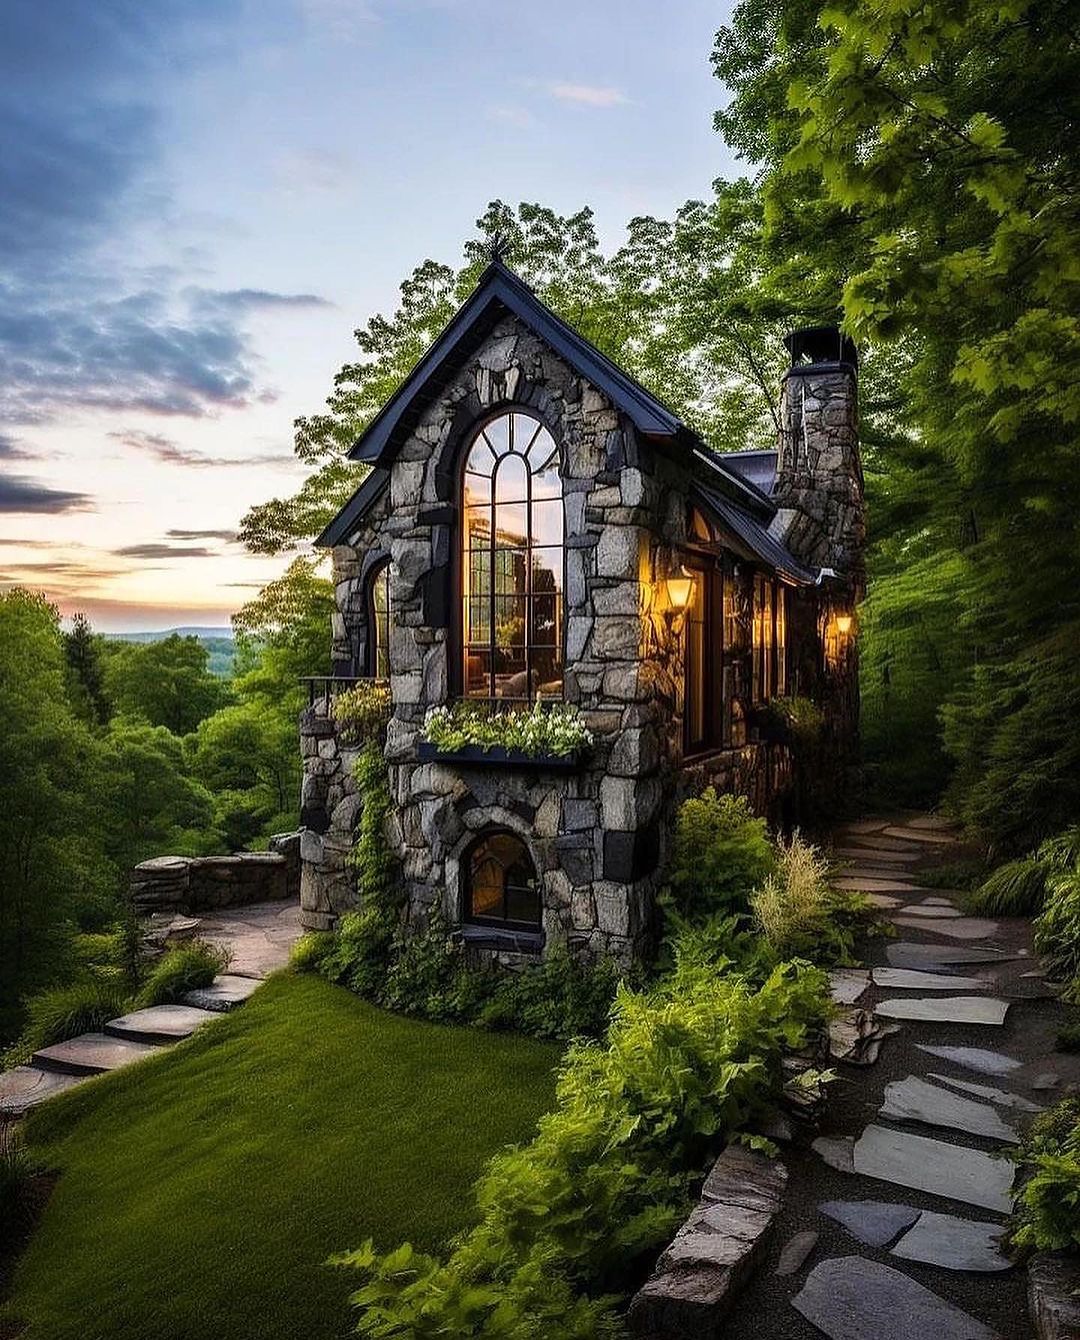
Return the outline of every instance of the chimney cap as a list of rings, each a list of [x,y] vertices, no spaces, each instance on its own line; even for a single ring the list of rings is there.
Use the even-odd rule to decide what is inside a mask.
[[[858,354],[855,342],[835,325],[824,325],[794,330],[784,337],[784,343],[791,356],[791,365],[845,364],[858,369]]]

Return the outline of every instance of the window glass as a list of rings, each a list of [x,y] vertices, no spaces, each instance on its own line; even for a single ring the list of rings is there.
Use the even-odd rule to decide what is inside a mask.
[[[685,623],[685,739],[688,750],[700,749],[706,743],[706,666],[707,662],[706,639],[706,600],[704,574],[696,571]]]
[[[371,651],[369,663],[369,675],[383,680],[389,678],[389,652],[391,613],[389,574],[389,562],[384,562],[375,572],[371,579],[370,624]]]
[[[471,697],[532,700],[562,697],[564,511],[557,445],[545,426],[527,413],[505,413],[483,427],[467,454],[462,493],[462,635],[464,693]]]
[[[538,883],[532,861],[523,843],[511,833],[497,832],[483,837],[473,846],[466,864],[466,916],[471,921],[535,928],[541,924],[541,910]]]

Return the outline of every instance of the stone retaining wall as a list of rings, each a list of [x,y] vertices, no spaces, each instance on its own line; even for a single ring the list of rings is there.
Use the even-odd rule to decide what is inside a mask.
[[[180,911],[189,913],[226,907],[300,898],[301,833],[275,835],[266,852],[244,852],[231,855],[193,858],[173,856],[151,858],[133,869],[130,886],[132,901],[139,912]]]

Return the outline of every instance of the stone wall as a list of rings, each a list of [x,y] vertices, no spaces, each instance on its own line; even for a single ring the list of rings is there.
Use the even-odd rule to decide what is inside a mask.
[[[300,716],[300,742],[304,768],[301,803],[301,842],[302,872],[300,886],[301,924],[312,930],[333,929],[340,915],[356,905],[354,882],[347,860],[363,801],[358,794],[353,771],[359,750],[341,740],[332,717],[330,697],[323,697]]]
[[[134,867],[130,883],[131,899],[139,912],[180,911],[189,913],[277,900],[299,899],[301,883],[301,833],[291,833],[271,838],[268,851],[195,858],[170,856],[152,858]]]

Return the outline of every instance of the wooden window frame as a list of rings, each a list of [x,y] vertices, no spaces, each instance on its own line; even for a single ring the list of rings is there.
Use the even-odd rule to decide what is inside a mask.
[[[543,904],[541,884],[536,865],[526,843],[518,834],[507,828],[501,827],[482,830],[467,847],[461,865],[464,887],[462,891],[462,914],[464,923],[469,925],[526,932],[535,932],[542,929],[543,917]],[[533,887],[529,891],[535,896],[536,908],[536,919],[527,921],[506,917],[493,917],[475,913],[473,909],[473,867],[476,854],[483,845],[494,837],[507,837],[519,846],[533,873]],[[504,885],[503,898],[503,912],[507,909],[506,889]]]

